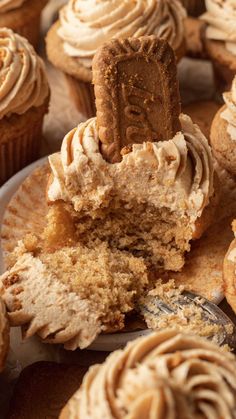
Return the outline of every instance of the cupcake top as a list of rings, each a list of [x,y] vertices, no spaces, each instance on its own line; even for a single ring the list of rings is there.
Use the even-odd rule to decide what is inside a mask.
[[[138,0],[134,1],[126,0],[69,0],[68,4],[61,9],[60,16],[60,26],[58,33],[64,44],[65,53],[69,56],[79,58],[83,65],[88,68],[92,68],[92,60],[96,51],[100,46],[114,37],[119,38],[137,37],[154,34],[162,38],[166,39],[175,50],[181,45],[184,38],[184,33],[183,20],[186,16],[186,12],[178,0]]]
[[[234,418],[236,410],[236,362],[234,356],[202,338],[185,334],[180,334],[174,330],[166,330],[137,340],[131,343],[123,350],[116,351],[109,356],[103,365],[92,366],[84,378],[81,388],[70,400],[60,417],[62,419],[90,419],[101,418],[118,419],[157,418],[161,419],[202,418],[210,419],[217,418]]]
[[[207,11],[202,17],[203,20],[209,24],[206,31],[206,37],[212,40],[216,40],[225,42],[225,46],[227,50],[231,53],[236,56],[236,4],[235,0],[206,0],[206,7]]]
[[[0,28],[0,77],[1,81],[0,88],[0,118],[7,117],[13,114],[23,114],[32,107],[37,107],[41,106],[49,95],[49,87],[44,64],[42,60],[36,53],[33,48],[26,39],[15,33],[11,29],[5,28]]]
[[[213,192],[213,163],[211,151],[206,139],[197,126],[193,124],[190,118],[185,115],[180,115],[183,132],[177,133],[175,137],[171,140],[150,143],[134,144],[131,151],[124,155],[120,163],[110,164],[103,159],[99,149],[99,141],[95,118],[81,124],[67,135],[63,141],[61,151],[49,157],[50,164],[53,174],[53,179],[48,191],[48,197],[50,201],[62,200],[72,203],[76,211],[93,214],[98,210],[110,206],[112,201],[125,202],[131,207],[146,202],[159,208],[164,207],[176,212],[181,216],[187,215],[194,224],[197,217],[201,215]]]
[[[26,1],[24,0],[1,0],[0,3],[0,13],[4,13],[17,8],[21,6]]]
[[[221,118],[223,118],[227,123],[227,131],[229,135],[233,141],[236,141],[236,75],[233,81],[232,86],[232,87],[230,92],[225,92],[223,95],[224,100],[226,105],[226,109],[221,113]]]

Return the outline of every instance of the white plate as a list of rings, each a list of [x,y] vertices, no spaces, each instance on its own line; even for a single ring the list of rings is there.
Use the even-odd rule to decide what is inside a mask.
[[[1,225],[6,207],[13,196],[27,176],[34,170],[39,167],[48,159],[44,157],[28,166],[15,175],[0,188],[0,225]],[[88,349],[99,351],[112,351],[125,346],[127,342],[133,340],[142,335],[150,333],[150,330],[139,331],[113,334],[100,335],[92,345]],[[28,354],[30,354],[30,346],[32,346],[34,353],[32,357],[34,363],[37,360],[42,360],[42,346],[39,341],[34,339],[29,339],[29,350]],[[17,348],[17,353],[19,353],[19,345],[21,348],[20,335],[17,330],[15,334],[13,329],[14,336],[13,334],[12,342],[14,343],[13,350],[15,345]],[[0,274],[4,271],[2,252],[0,248]],[[47,351],[45,352],[47,345],[43,345],[43,355],[48,361]],[[26,361],[24,355],[24,351],[22,346],[22,362],[25,366]],[[35,355],[35,351],[40,354],[40,359],[37,359],[37,355]],[[27,343],[23,343],[24,348],[28,347]],[[58,359],[58,351],[55,351],[56,358]],[[27,364],[32,363],[27,360]],[[50,359],[52,354],[50,350]]]

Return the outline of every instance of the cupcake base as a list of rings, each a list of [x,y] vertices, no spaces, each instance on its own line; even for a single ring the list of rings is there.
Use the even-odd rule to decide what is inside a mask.
[[[77,109],[82,115],[88,119],[95,116],[96,114],[95,98],[93,85],[89,82],[84,82],[75,78],[75,77],[65,74],[66,79],[71,97]]]
[[[17,115],[15,114],[11,116],[3,118],[0,122],[0,130],[1,134],[0,143],[0,185],[1,185],[14,174],[27,165],[36,160],[39,156],[42,137],[42,128],[44,116],[48,108],[48,99],[42,106],[28,110],[24,115]]]
[[[36,48],[39,41],[40,29],[41,13],[48,0],[37,0],[37,2],[34,0],[26,0],[21,7],[5,13],[0,14],[0,27],[7,27],[28,39],[29,42]]]

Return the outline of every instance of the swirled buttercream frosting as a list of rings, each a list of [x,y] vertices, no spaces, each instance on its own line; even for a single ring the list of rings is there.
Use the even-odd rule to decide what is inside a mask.
[[[201,16],[202,18],[208,25],[206,32],[206,37],[212,40],[216,40],[225,42],[226,49],[234,55],[236,56],[236,4],[235,0],[206,0],[206,6],[207,12]]]
[[[180,47],[184,38],[184,31],[183,20],[186,16],[186,12],[178,0],[137,0],[133,1],[127,0],[71,0],[61,9],[60,16],[60,21],[61,25],[58,31],[58,35],[63,40],[65,53],[70,56],[79,58],[86,67],[91,68],[92,64],[92,59],[96,51],[100,46],[114,37],[119,38],[138,37],[146,35],[156,35],[167,40],[174,49]]]
[[[22,4],[26,1],[24,0],[1,0],[0,3],[0,13],[4,13],[9,11],[12,10],[16,9],[22,6]]]
[[[33,48],[26,39],[15,33],[11,30],[3,27],[0,31],[0,93],[0,119],[11,114],[22,114],[31,108],[41,106],[49,94],[49,88],[44,64],[42,60],[35,52]]]
[[[150,143],[134,144],[130,153],[124,155],[120,163],[110,164],[103,159],[99,149],[99,140],[96,125],[96,118],[91,119],[69,132],[63,140],[61,151],[49,157],[53,178],[48,190],[48,197],[50,201],[62,200],[73,204],[75,211],[86,213],[92,213],[109,206],[115,200],[134,207],[140,204],[146,203],[158,208],[167,208],[180,216],[187,215],[194,223],[208,203],[213,191],[213,164],[211,151],[206,139],[197,126],[193,124],[190,118],[185,115],[181,115],[182,132],[177,133],[173,140]]]
[[[202,338],[185,334],[179,334],[173,330],[168,330],[141,338],[131,343],[123,350],[116,351],[108,357],[104,364],[91,367],[86,375],[80,389],[70,400],[60,418],[67,419],[136,419],[141,418],[154,419],[217,419],[221,418],[232,419],[236,417],[236,362],[234,356]]]
[[[227,131],[232,140],[236,141],[236,75],[233,81],[231,91],[223,94],[223,97],[226,105],[226,109],[221,113],[221,118],[223,118],[227,123]]]

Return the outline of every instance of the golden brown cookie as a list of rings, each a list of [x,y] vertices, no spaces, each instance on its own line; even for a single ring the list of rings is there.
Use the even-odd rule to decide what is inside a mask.
[[[194,123],[196,123],[199,127],[208,140],[210,136],[210,132],[212,121],[216,114],[220,106],[219,104],[214,101],[206,100],[208,101],[198,101],[185,105],[183,105],[183,112],[190,116]]]
[[[180,110],[180,100],[178,86],[176,65],[174,53],[166,41],[151,36],[137,39],[131,38],[124,40],[114,40],[106,44],[96,53],[93,63],[93,80],[95,87],[95,95],[96,99],[98,132],[102,144],[101,149],[103,155],[109,162],[114,163],[121,160],[121,151],[124,147],[128,147],[134,143],[138,143],[168,140],[181,130],[179,118]]]
[[[10,409],[7,418],[10,419],[33,419],[58,418],[60,411],[81,384],[83,377],[86,372],[87,368],[75,365],[68,365],[49,362],[39,362],[29,366],[23,370],[17,383],[15,389],[10,405]]]
[[[211,128],[210,139],[211,145],[215,156],[220,165],[234,175],[236,175],[236,143],[231,138],[227,131],[228,122],[221,117],[222,112],[224,112],[226,108],[226,104],[223,107],[219,109],[213,120]]]

